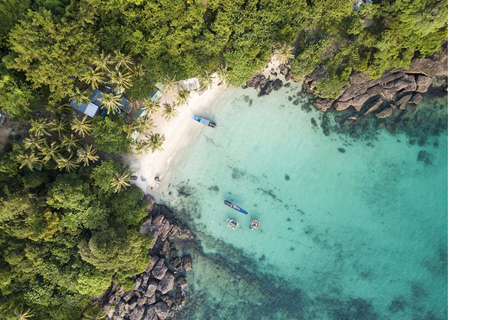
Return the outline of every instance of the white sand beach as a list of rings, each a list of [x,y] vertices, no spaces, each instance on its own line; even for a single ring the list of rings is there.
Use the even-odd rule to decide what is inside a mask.
[[[132,154],[123,157],[123,161],[138,178],[134,183],[146,194],[153,194],[157,186],[156,177],[162,178],[168,168],[169,161],[175,156],[176,151],[188,142],[194,127],[200,124],[190,118],[195,113],[203,114],[215,100],[216,97],[227,89],[227,84],[217,85],[218,79],[215,74],[212,89],[205,90],[200,96],[197,92],[191,92],[188,105],[183,105],[177,108],[177,115],[167,120],[163,116],[161,111],[152,116],[155,127],[151,132],[166,136],[162,151],[149,152],[141,155]],[[278,72],[278,62],[274,61],[268,64],[263,72],[267,77],[272,69]],[[166,100],[170,103],[176,100],[176,92],[167,94]],[[165,96],[161,96],[162,105],[165,101]]]

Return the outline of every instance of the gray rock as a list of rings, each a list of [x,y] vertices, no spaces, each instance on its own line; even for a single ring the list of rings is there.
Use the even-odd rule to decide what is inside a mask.
[[[148,298],[144,296],[142,296],[138,298],[137,302],[137,306],[141,306],[145,305]]]
[[[151,222],[151,217],[149,217],[142,225],[141,229],[140,230],[140,234],[142,234],[144,236],[149,233],[152,225]]]
[[[417,80],[417,87],[416,91],[422,93],[423,93],[427,92],[428,88],[429,88],[433,81],[433,78],[426,76],[422,75],[418,75]]]
[[[282,87],[283,87],[283,83],[282,80],[278,79],[274,80],[274,81],[272,85],[274,90],[277,91]]]
[[[115,294],[111,296],[110,297],[108,303],[111,305],[116,305],[120,302],[121,298],[119,295]]]
[[[149,307],[153,309],[154,309],[156,313],[159,320],[163,320],[168,316],[169,308],[166,303],[165,303],[161,301]]]
[[[379,98],[369,107],[368,107],[366,112],[364,113],[367,114],[368,114],[377,110],[383,103],[383,99]]]
[[[374,96],[379,95],[384,92],[384,88],[380,85],[374,85],[376,86],[369,87],[366,92],[371,97],[376,97]]]
[[[383,93],[384,97],[388,100],[393,100],[395,98],[397,91],[398,90],[392,89],[387,89],[383,91]]]
[[[149,284],[147,290],[144,295],[144,296],[148,298],[149,298],[153,295],[154,295],[157,288],[158,287],[154,284],[150,284],[150,286]]]
[[[174,299],[172,296],[168,295],[161,295],[160,299],[167,304],[168,307],[171,307],[172,303],[173,305]],[[181,288],[178,288],[175,290],[179,289],[181,292]]]
[[[157,301],[157,299],[156,294],[153,294],[150,298],[149,296],[146,302],[147,305],[152,305],[156,303]]]
[[[354,97],[351,101],[350,105],[354,107],[357,110],[355,111],[360,111],[365,102],[370,98],[370,95],[367,93],[365,93],[358,96]]]
[[[165,275],[168,269],[164,262],[164,261],[163,257],[156,265],[153,269],[152,272],[152,276],[159,280],[161,280]]]
[[[162,224],[162,225],[159,230],[159,235],[158,235],[161,240],[161,241],[165,241],[167,239],[168,235],[169,232],[172,226],[170,222],[170,221],[165,219]]]
[[[325,112],[326,111],[332,106],[333,102],[332,100],[320,98],[318,97],[314,99],[313,99],[310,101],[316,108],[321,110]]]
[[[347,101],[352,99],[353,98],[363,94],[367,91],[368,87],[368,83],[367,82],[363,83],[350,85],[345,91],[337,100],[340,101]]]
[[[173,274],[169,272],[167,272],[163,278],[159,281],[157,289],[163,294],[165,294],[174,288],[174,282],[175,278]]]
[[[188,271],[188,270],[192,270],[192,260],[190,256],[187,255],[182,258],[183,262],[183,268]]]
[[[138,297],[135,296],[131,298],[126,306],[127,313],[128,312],[129,312],[133,310],[137,305]]]
[[[370,83],[369,85],[372,87],[378,84],[384,87],[385,87],[387,83],[394,81],[405,76],[405,73],[402,71],[398,71],[400,72],[388,73],[383,75],[378,79],[371,82]]]
[[[411,60],[410,67],[408,72],[413,73],[419,73],[424,74],[430,77],[448,77],[448,67],[447,58],[446,56],[439,60],[421,59],[417,58]]]
[[[160,258],[158,256],[154,255],[153,257],[152,255],[151,261],[146,270],[144,271],[147,273],[149,273],[157,263],[158,262]]]
[[[396,102],[396,106],[400,109],[405,109],[405,105],[406,105],[413,95],[413,94],[410,93],[403,96],[399,99]]]
[[[368,82],[370,76],[367,74],[360,72],[356,72],[352,74],[351,74],[349,78],[349,82],[352,84],[358,84]]]
[[[135,294],[133,290],[129,290],[131,291],[126,292],[123,297],[123,298],[127,303]]]
[[[177,285],[181,286],[185,286],[187,284],[187,280],[185,276],[180,276],[174,281],[178,284]]]
[[[423,100],[423,96],[419,93],[415,93],[411,99],[410,99],[409,103],[417,104]]]
[[[158,320],[158,317],[156,312],[154,308],[148,307],[147,308],[144,319],[142,320]]]
[[[141,320],[143,316],[145,310],[145,306],[136,306],[130,314],[130,320]]]
[[[351,104],[351,100],[347,101],[337,101],[335,104],[335,109],[338,111],[342,111],[347,109]]]
[[[152,224],[156,226],[161,226],[164,219],[164,216],[161,214],[159,214],[153,219]]]
[[[393,109],[389,107],[376,114],[376,117],[379,118],[386,118],[392,115],[393,111]]]

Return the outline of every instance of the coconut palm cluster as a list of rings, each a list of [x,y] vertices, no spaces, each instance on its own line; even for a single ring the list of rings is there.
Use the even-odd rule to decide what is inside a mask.
[[[80,165],[87,166],[99,159],[97,152],[91,144],[85,142],[83,138],[92,131],[92,125],[91,121],[85,116],[81,118],[74,117],[71,123],[64,118],[60,118],[49,121],[44,118],[30,121],[29,136],[24,139],[23,144],[25,152],[17,157],[20,164],[20,168],[26,167],[33,171],[35,168],[40,169],[44,166],[50,169],[56,169],[65,170],[71,172],[75,171]]]

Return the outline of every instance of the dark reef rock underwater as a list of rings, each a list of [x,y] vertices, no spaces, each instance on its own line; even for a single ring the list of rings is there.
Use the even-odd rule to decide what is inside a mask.
[[[173,240],[180,239],[189,239],[191,235],[190,230],[174,217],[173,213],[165,206],[155,204],[153,198],[149,195],[145,197],[149,203],[150,212],[140,231],[142,235],[150,234],[153,239],[149,253],[151,261],[146,270],[133,279],[135,286],[127,292],[120,284],[115,284],[100,297],[103,308],[107,315],[104,319],[118,320],[122,319],[139,320],[164,320],[185,304],[186,298],[184,288],[187,284],[186,270],[192,270],[192,257],[188,255],[177,257],[177,251],[173,246]]]

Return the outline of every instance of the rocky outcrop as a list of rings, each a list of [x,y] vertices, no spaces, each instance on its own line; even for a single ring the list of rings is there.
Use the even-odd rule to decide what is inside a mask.
[[[153,240],[150,250],[151,261],[145,271],[134,278],[134,285],[132,289],[126,292],[121,285],[114,285],[104,297],[104,309],[108,314],[108,319],[123,320],[129,319],[144,320],[164,320],[176,309],[183,305],[186,301],[184,288],[187,284],[186,272],[192,269],[192,259],[190,255],[178,256],[178,251],[172,247],[172,240],[177,233],[184,237],[189,237],[189,230],[181,222],[176,219],[171,211],[164,206],[153,204],[149,216],[142,226],[140,232],[145,235],[150,234]]]

